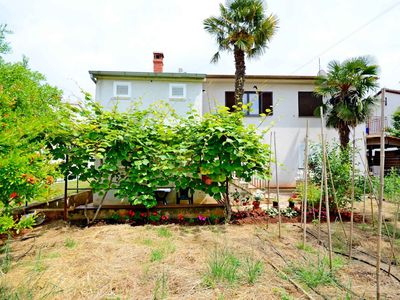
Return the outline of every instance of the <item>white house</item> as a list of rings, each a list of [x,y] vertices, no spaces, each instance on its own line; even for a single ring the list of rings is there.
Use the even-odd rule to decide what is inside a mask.
[[[275,75],[250,75],[246,77],[243,103],[251,102],[254,110],[245,117],[245,122],[258,124],[262,119],[259,114],[267,108],[272,108],[272,113],[261,126],[262,128],[271,127],[271,131],[276,132],[278,150],[277,151],[278,160],[282,165],[279,169],[280,186],[284,187],[293,188],[304,164],[304,143],[307,120],[309,125],[309,136],[311,142],[319,142],[321,134],[321,123],[320,118],[314,116],[314,111],[322,102],[322,98],[313,95],[315,76]],[[163,73],[162,66],[164,54],[156,52],[153,59],[154,73],[132,72],[88,71],[96,85],[96,99],[106,107],[110,107],[118,99],[121,109],[128,107],[133,100],[142,99],[144,106],[161,99],[170,102],[177,111],[182,114],[188,110],[191,104],[201,114],[211,111],[218,105],[225,105],[229,107],[233,105],[234,75],[214,75],[179,73]],[[359,145],[363,148],[362,133],[366,126],[359,126],[356,131],[356,136],[360,141]],[[328,141],[338,138],[337,132],[332,129],[326,131]],[[269,143],[269,136],[266,136],[265,142]],[[270,185],[275,186],[274,178]]]

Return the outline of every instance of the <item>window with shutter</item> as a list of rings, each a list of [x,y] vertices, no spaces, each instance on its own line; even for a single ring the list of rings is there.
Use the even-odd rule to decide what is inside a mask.
[[[128,82],[114,82],[113,87],[113,91],[114,97],[116,97],[127,98],[131,96],[131,84]]]
[[[316,117],[315,113],[316,109],[320,107],[323,103],[322,100],[322,96],[317,95],[316,96],[314,92],[308,91],[304,91],[306,92],[298,92],[298,109],[299,117]]]
[[[260,109],[260,113],[265,113],[268,115],[272,115],[273,113],[273,93],[271,92],[261,92]],[[266,112],[267,108],[270,111]]]
[[[170,84],[169,89],[169,98],[177,99],[181,99],[186,98],[186,84]]]

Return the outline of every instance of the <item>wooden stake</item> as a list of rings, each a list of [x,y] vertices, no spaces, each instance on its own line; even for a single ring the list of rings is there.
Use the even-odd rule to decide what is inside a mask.
[[[352,254],[353,234],[353,230],[354,212],[354,208],[355,188],[355,127],[353,127],[353,135],[352,156],[352,169],[351,190],[351,207],[350,226],[349,247],[349,259],[351,262]]]
[[[327,220],[328,240],[328,246],[329,262],[330,272],[334,271],[333,270],[332,263],[332,245],[331,230],[330,219],[329,198],[328,191],[327,176],[327,172],[324,172],[324,178],[325,198],[326,216]],[[325,141],[324,136],[324,125],[325,127],[324,120],[323,109],[324,108],[320,107],[321,123],[321,135],[323,158],[323,165],[325,170],[327,170],[327,154]]]
[[[276,136],[276,132],[274,132],[274,150],[275,162],[276,188],[276,194],[278,205],[278,226],[279,233],[278,235],[280,239],[281,237],[281,214],[280,210],[279,193],[279,182],[278,171],[277,152]]]
[[[267,209],[271,208],[270,207],[270,179],[268,179],[267,186],[267,198],[268,196]],[[270,150],[269,157],[269,169],[271,169],[271,157],[272,155]],[[270,134],[270,148],[272,145],[272,131]]]
[[[63,216],[63,220],[66,221],[68,220],[68,209],[67,211],[68,205],[68,170],[64,171],[66,172],[64,178],[64,199]],[[69,157],[67,154],[65,157],[65,164],[68,164],[69,158]]]
[[[321,243],[320,235],[321,231],[321,215],[322,205],[323,197],[323,193],[324,183],[323,185],[324,179],[323,181],[325,171],[324,168],[323,164],[322,166],[321,178],[320,195],[319,209],[318,218],[318,243]]]
[[[368,174],[364,171],[364,179],[363,196],[363,224],[365,224],[366,206],[366,182]],[[365,134],[363,131],[363,141],[365,157],[365,165],[368,166],[368,161],[366,153],[367,153],[367,147]]]
[[[307,193],[308,173],[308,143],[309,127],[309,123],[307,119],[306,126],[305,147],[304,156],[305,154],[304,161],[304,181],[303,210],[304,215],[303,216],[304,223],[303,230],[303,247],[305,246],[306,242],[306,234],[307,214],[307,197],[308,197]]]
[[[376,272],[376,297],[378,300],[381,298],[380,283],[380,273],[381,251],[382,224],[382,208],[384,193],[384,177],[385,155],[385,133],[384,120],[385,116],[384,112],[385,98],[385,90],[383,87],[381,94],[381,127],[380,150],[380,187],[378,207],[378,229],[377,253]]]
[[[392,253],[394,250],[394,243],[396,239],[397,231],[398,213],[399,215],[400,204],[399,199],[395,199],[397,200],[397,205],[394,222],[393,230],[392,243],[391,242]],[[392,263],[389,263],[388,273],[390,276],[391,271],[391,267]],[[396,263],[395,257],[394,259],[393,257],[392,262]]]

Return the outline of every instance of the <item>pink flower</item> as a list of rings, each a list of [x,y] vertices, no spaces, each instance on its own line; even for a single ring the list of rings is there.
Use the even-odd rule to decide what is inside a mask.
[[[206,219],[206,217],[201,215],[198,215],[198,219],[201,221],[205,221]]]

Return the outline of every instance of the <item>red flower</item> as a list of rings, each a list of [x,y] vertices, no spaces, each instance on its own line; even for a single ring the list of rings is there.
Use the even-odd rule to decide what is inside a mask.
[[[134,217],[135,216],[135,212],[131,210],[128,212],[128,214],[130,217]]]
[[[140,212],[140,217],[143,217],[141,218],[145,217],[146,214],[143,212],[141,214]]]
[[[169,219],[170,218],[166,215],[162,215],[164,216],[161,216],[161,219],[164,221]]]
[[[153,216],[157,216],[157,212],[153,212]]]
[[[10,199],[13,199],[19,196],[18,195],[15,191],[10,194]]]
[[[183,221],[184,219],[184,218],[183,214],[178,214],[178,219],[179,221]]]

